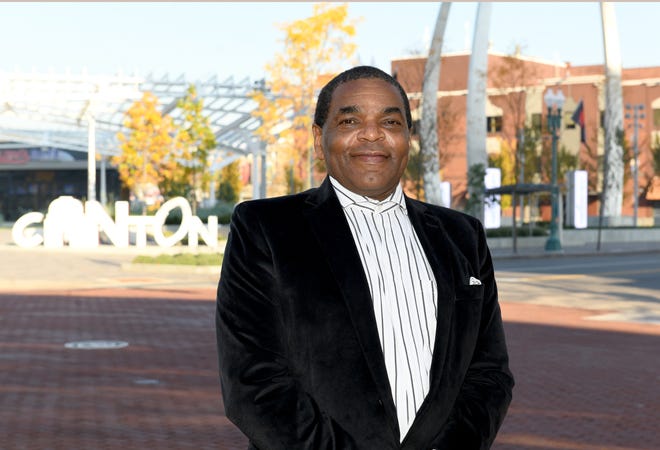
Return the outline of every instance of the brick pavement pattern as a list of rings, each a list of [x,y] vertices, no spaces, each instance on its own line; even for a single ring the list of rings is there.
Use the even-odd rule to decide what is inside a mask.
[[[94,292],[43,293],[38,295],[0,295],[0,450],[185,449],[246,449],[246,440],[224,416],[219,386],[215,345],[213,292],[201,292],[197,295],[160,292],[120,291],[105,290]],[[89,350],[64,348],[67,342],[89,340],[127,341],[130,345],[126,348]]]
[[[210,289],[122,289],[118,287],[0,294],[0,450],[210,449],[232,450],[247,448],[245,437],[224,417],[218,381],[214,331],[214,291]],[[660,448],[660,357],[660,328],[656,325],[590,321],[583,318],[594,311],[514,303],[502,303],[513,371],[517,379],[512,406],[493,448],[497,450],[635,450]],[[87,350],[65,348],[64,343],[87,340],[127,341],[129,346],[121,349]]]
[[[594,311],[516,303],[503,303],[502,307],[512,367],[517,383],[514,389],[514,398],[493,450],[660,450],[660,359],[656,356],[660,345],[660,325],[650,324],[593,321],[586,318],[594,315]]]

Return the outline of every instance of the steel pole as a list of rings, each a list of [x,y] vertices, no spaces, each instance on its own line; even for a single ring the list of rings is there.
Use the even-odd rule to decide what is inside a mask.
[[[551,195],[552,201],[552,205],[550,227],[550,235],[545,246],[545,251],[561,251],[562,249],[559,237],[559,229],[558,225],[559,217],[559,207],[558,203],[559,191],[557,182],[558,168],[558,158],[557,151],[558,131],[560,127],[561,113],[561,109],[557,109],[556,113],[552,113],[549,108],[548,115],[548,123],[552,138],[551,142],[552,148],[552,170],[551,179],[552,191]]]
[[[88,179],[87,200],[92,201],[96,200],[96,165],[95,167],[96,159],[95,136],[95,119],[90,113],[88,116]]]
[[[105,157],[101,156],[100,161],[100,203],[105,206],[107,203],[107,184],[106,161]]]

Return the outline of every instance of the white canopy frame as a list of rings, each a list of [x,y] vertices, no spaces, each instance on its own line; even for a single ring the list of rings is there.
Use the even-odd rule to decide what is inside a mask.
[[[163,113],[171,115],[176,123],[180,114],[176,107],[177,101],[184,97],[189,84],[194,84],[204,103],[204,115],[208,117],[217,142],[217,147],[210,155],[211,170],[215,171],[243,156],[253,155],[253,194],[255,198],[265,197],[265,143],[260,142],[253,133],[261,123],[251,114],[257,106],[250,96],[256,90],[264,90],[264,80],[253,81],[249,79],[235,80],[231,77],[219,82],[216,76],[204,81],[187,81],[183,75],[177,77],[161,76],[92,75],[64,73],[12,73],[0,71],[0,146],[50,147],[88,153],[88,199],[96,199],[96,154],[101,155],[101,203],[106,202],[104,172],[106,159],[120,153],[117,133],[122,130],[125,114],[132,104],[148,91],[158,97]]]

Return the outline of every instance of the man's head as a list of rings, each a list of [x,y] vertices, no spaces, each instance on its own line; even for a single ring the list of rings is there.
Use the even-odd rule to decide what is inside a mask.
[[[412,119],[409,101],[404,89],[397,80],[385,72],[375,67],[369,66],[357,66],[341,73],[335,77],[324,86],[320,92],[317,101],[314,118],[314,123],[322,128],[327,118],[331,99],[336,88],[340,85],[346,82],[361,79],[377,78],[385,81],[396,87],[400,94],[404,104],[406,121],[409,129],[412,128]]]
[[[349,70],[337,76],[324,87],[319,95],[313,128],[315,153],[319,159],[325,160],[328,173],[345,187],[358,194],[381,200],[393,192],[399,182],[407,163],[409,150],[411,118],[408,99],[400,85],[390,76],[376,68],[361,66]]]

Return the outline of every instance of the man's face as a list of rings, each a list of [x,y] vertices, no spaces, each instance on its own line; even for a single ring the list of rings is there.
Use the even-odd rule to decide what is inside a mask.
[[[338,86],[334,92],[331,100],[327,119],[323,127],[313,126],[315,154],[320,159],[325,160],[328,173],[348,189],[356,193],[380,200],[384,199],[393,192],[398,184],[407,164],[410,141],[409,130],[406,121],[403,99],[395,86],[376,78],[369,78],[346,82]]]

